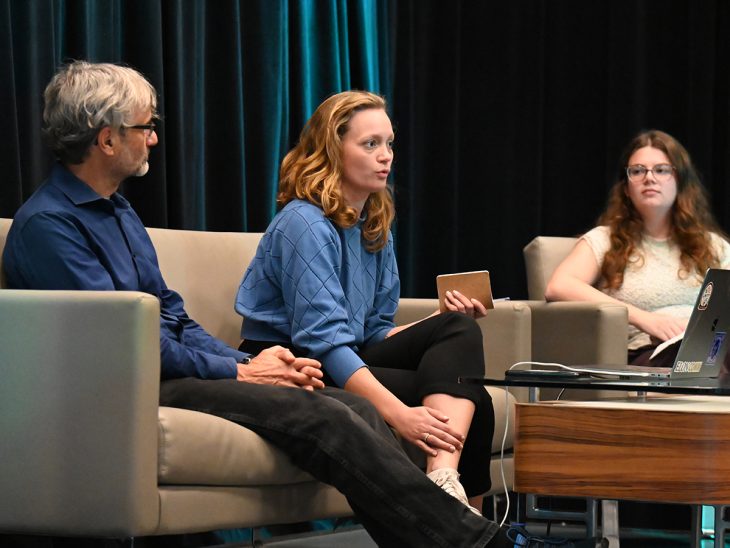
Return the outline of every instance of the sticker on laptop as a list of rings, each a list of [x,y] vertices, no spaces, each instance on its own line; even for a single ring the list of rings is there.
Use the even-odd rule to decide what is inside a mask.
[[[726,336],[726,332],[717,331],[715,333],[713,342],[709,353],[704,363],[711,364],[715,364],[718,355],[721,347]]]
[[[700,298],[697,309],[701,311],[706,309],[709,303],[713,290],[713,282],[709,282],[705,287]]]
[[[700,371],[703,363],[702,361],[691,361],[677,360],[674,366],[673,372],[682,373],[696,373]]]

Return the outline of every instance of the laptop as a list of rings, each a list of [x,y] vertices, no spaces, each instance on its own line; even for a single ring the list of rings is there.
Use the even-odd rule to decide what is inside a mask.
[[[624,365],[614,366],[564,366],[552,370],[556,376],[563,372],[566,374],[621,378],[672,379],[697,378],[716,378],[721,372],[730,341],[727,336],[730,331],[730,270],[718,269],[708,269],[700,289],[672,368]],[[510,370],[507,376],[540,376],[539,370]],[[545,369],[543,375],[549,375]]]

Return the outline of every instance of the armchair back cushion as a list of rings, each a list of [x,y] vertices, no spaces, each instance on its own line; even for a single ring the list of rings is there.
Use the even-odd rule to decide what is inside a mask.
[[[234,309],[236,293],[244,273],[254,255],[262,234],[256,233],[187,231],[149,228],[148,232],[157,252],[161,271],[168,286],[183,295],[187,313],[213,335],[236,349],[239,345],[242,319]]]
[[[544,296],[548,281],[557,267],[571,251],[577,242],[577,238],[561,237],[538,236],[523,248],[523,254],[526,266],[528,293],[529,300],[545,300]]]

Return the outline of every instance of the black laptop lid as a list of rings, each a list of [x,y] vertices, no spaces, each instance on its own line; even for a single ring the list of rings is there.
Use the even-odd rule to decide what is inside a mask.
[[[730,270],[716,269],[709,269],[701,286],[671,373],[671,378],[706,378],[717,377],[721,371],[728,348],[728,334],[730,330]]]

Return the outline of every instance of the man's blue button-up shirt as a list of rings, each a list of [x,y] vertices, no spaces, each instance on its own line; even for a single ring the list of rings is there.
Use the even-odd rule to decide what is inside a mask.
[[[9,287],[19,289],[124,290],[145,292],[159,297],[161,310],[161,364],[162,378],[195,377],[206,379],[235,378],[237,373],[236,365],[245,355],[213,337],[187,315],[181,295],[167,288],[162,277],[153,245],[141,221],[125,198],[116,193],[106,200],[61,165],[56,165],[49,178],[16,213],[4,248],[3,263]]]

